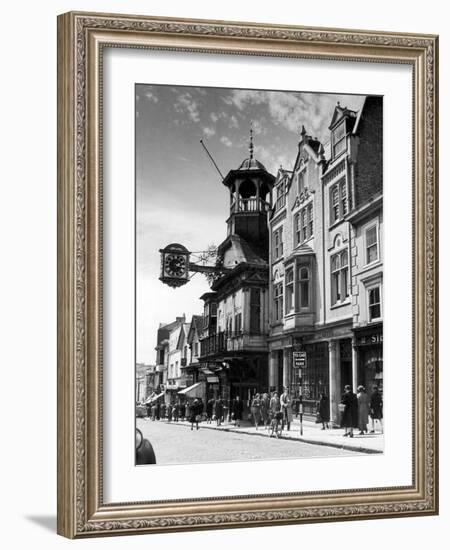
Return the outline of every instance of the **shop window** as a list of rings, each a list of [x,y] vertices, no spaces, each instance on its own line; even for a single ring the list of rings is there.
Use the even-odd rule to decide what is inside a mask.
[[[299,287],[300,293],[299,291],[300,308],[309,308],[310,300],[310,273],[309,269],[305,267],[301,267],[299,270],[299,274],[298,278],[299,282]]]
[[[292,268],[286,272],[285,294],[286,306],[286,313],[290,313],[294,308],[294,272]]]
[[[378,232],[378,230],[376,223],[365,230],[365,236],[366,258],[366,264],[369,264],[378,260],[379,258]]]
[[[307,354],[307,359],[306,366],[302,371],[302,387],[304,399],[304,412],[308,414],[315,414],[317,403],[322,392],[329,397],[329,361],[328,344],[325,342],[306,346],[304,347]]]
[[[376,286],[368,290],[368,295],[369,317],[369,321],[373,321],[381,318],[381,297],[380,286]]]
[[[348,250],[344,250],[331,257],[331,291],[332,305],[338,304],[344,302],[349,296],[348,264]]]
[[[345,178],[344,178],[330,188],[330,224],[333,224],[344,217],[348,213],[348,208],[346,182]]]

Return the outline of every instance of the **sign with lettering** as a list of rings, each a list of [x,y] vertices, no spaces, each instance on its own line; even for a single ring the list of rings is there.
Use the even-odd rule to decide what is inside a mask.
[[[307,355],[305,351],[294,351],[293,354],[293,367],[296,369],[305,368],[307,363]]]
[[[358,336],[357,339],[357,345],[365,346],[377,344],[382,344],[383,342],[383,335],[380,331],[380,333],[376,333],[367,335]]]

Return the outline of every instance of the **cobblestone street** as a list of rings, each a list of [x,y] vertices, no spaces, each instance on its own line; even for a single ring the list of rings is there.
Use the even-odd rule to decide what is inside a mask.
[[[228,461],[243,461],[259,459],[272,459],[309,457],[352,456],[364,454],[359,452],[308,443],[297,440],[289,440],[264,437],[243,432],[236,432],[222,431],[205,428],[206,424],[200,424],[200,429],[191,431],[190,426],[183,423],[169,423],[165,421],[149,421],[137,418],[137,426],[151,443],[156,455],[157,464],[171,464]]]

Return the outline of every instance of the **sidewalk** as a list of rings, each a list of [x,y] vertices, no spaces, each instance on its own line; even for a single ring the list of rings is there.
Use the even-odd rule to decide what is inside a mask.
[[[371,453],[382,453],[384,450],[384,436],[378,432],[374,434],[357,435],[359,430],[355,429],[353,438],[343,436],[344,429],[340,428],[325,430],[321,430],[321,424],[317,424],[311,421],[303,420],[303,436],[300,435],[300,423],[298,418],[294,418],[290,431],[284,430],[280,439],[296,440],[306,443],[321,445],[360,452]],[[249,421],[242,422],[240,427],[235,427],[233,423],[225,422],[220,427],[216,426],[215,420],[210,425],[203,421],[199,424],[200,429],[207,429],[239,433],[243,433],[254,436],[269,437],[269,431],[260,426],[256,429]],[[191,424],[186,421],[170,422],[171,425],[187,427]]]

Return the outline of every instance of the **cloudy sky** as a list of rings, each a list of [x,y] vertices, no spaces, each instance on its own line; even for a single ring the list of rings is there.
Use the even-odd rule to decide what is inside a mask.
[[[229,209],[229,196],[219,176],[200,144],[200,138],[204,141],[223,174],[237,167],[248,155],[249,130],[252,123],[254,138],[254,155],[275,176],[279,165],[291,170],[295,159],[301,126],[305,126],[307,133],[325,142],[329,140],[328,127],[336,102],[358,111],[363,101],[363,96],[333,94],[230,89],[139,84],[136,89],[136,304],[137,362],[155,363],[156,332],[160,322],[171,322],[175,317],[185,313],[189,321],[191,315],[202,313],[201,294],[209,290],[206,279],[197,273],[187,285],[173,290],[158,280],[160,264],[159,249],[173,242],[180,242],[192,251],[204,250],[211,244],[219,244],[226,236],[226,221]]]

